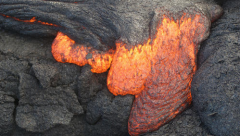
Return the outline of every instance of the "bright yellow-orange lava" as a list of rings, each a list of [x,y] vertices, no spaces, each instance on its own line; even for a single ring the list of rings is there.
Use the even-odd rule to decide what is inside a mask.
[[[122,95],[131,94],[135,95],[140,93],[145,87],[144,84],[152,69],[152,67],[158,63],[162,63],[166,61],[173,61],[166,66],[164,63],[161,67],[167,70],[168,68],[173,70],[176,66],[179,71],[183,70],[187,65],[182,62],[178,62],[175,66],[173,65],[175,60],[179,60],[176,58],[182,58],[182,54],[187,54],[188,58],[191,62],[190,64],[195,66],[195,58],[197,51],[196,46],[193,41],[194,33],[199,31],[197,24],[192,24],[192,19],[187,17],[186,19],[184,15],[181,20],[176,22],[168,18],[164,18],[160,26],[157,31],[155,38],[151,43],[151,38],[143,45],[138,45],[133,48],[129,50],[126,48],[126,44],[118,42],[116,45],[117,49],[113,59],[112,66],[109,72],[107,84],[110,91],[115,95]],[[194,22],[200,17],[196,16]],[[193,68],[196,69],[196,67]]]
[[[128,123],[128,127],[130,135],[138,135],[147,132],[156,130],[162,125],[174,118],[177,114],[181,112],[190,104],[192,99],[190,90],[192,78],[196,70],[196,57],[199,43],[203,38],[206,33],[206,29],[202,22],[207,20],[199,15],[193,16],[184,14],[179,20],[175,21],[169,17],[164,16],[157,29],[157,31],[154,39],[149,39],[144,45],[138,45],[129,50],[127,49],[126,44],[119,42],[116,44],[117,48],[113,60],[111,67],[108,74],[107,84],[110,92],[116,95],[122,95],[131,94],[135,95],[135,99],[132,108]]]
[[[91,48],[92,47],[86,47],[82,45],[77,44],[71,39],[66,35],[62,34],[64,33],[59,32],[56,37],[52,45],[52,53],[54,58],[59,62],[66,63],[64,62],[72,63],[76,64],[80,66],[83,66],[87,64],[91,65],[92,69],[90,70],[95,73],[101,73],[107,71],[111,64],[114,52],[114,50],[110,50],[107,52],[100,52]]]
[[[99,73],[104,72],[111,66],[108,75],[107,84],[109,91],[115,95],[123,95],[130,94],[135,95],[135,99],[132,108],[128,123],[129,135],[138,135],[146,132],[153,131],[157,129],[164,124],[174,118],[177,114],[181,112],[190,104],[192,99],[190,90],[192,78],[196,70],[196,56],[198,49],[198,45],[206,34],[206,28],[203,24],[208,20],[200,15],[195,15],[195,16],[183,14],[181,18],[175,21],[171,17],[164,16],[157,29],[154,39],[149,39],[145,44],[134,46],[130,51],[127,47],[128,45],[121,42],[116,42],[116,52],[110,50],[104,53],[95,50],[90,47],[77,44],[67,36],[60,32],[59,32],[52,45],[52,53],[55,59],[59,62],[67,62],[76,64],[80,66],[87,64],[92,65],[92,72]],[[91,57],[86,57],[90,54]]]

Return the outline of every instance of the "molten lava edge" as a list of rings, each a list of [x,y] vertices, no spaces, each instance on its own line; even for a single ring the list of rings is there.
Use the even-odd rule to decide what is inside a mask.
[[[122,95],[131,94],[135,95],[135,99],[132,108],[128,122],[129,135],[137,135],[151,131],[157,130],[161,126],[175,117],[179,113],[183,111],[191,102],[191,91],[190,93],[192,77],[196,70],[196,57],[199,43],[203,38],[206,33],[206,30],[203,22],[208,20],[200,15],[188,15],[184,14],[179,20],[175,21],[172,18],[165,16],[164,17],[159,25],[154,39],[150,44],[150,39],[143,45],[138,45],[130,50],[126,49],[126,44],[119,42],[116,44],[117,48],[113,60],[108,76],[107,84],[110,92],[116,95]]]
[[[81,45],[77,44],[71,39],[66,35],[60,32],[59,31],[52,45],[52,54],[56,61],[64,63],[73,63],[80,66],[83,66],[87,64],[91,65],[92,69],[90,70],[94,73],[102,73],[107,71],[111,64],[114,53],[114,50],[110,50],[107,52],[102,52],[95,50],[90,47],[88,47]]]

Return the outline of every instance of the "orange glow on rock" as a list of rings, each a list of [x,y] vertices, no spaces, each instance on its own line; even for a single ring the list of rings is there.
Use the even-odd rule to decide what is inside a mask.
[[[9,15],[0,14],[2,16],[6,17],[7,18],[11,18],[15,20],[20,22],[31,23],[39,23],[43,25],[55,26],[58,27],[58,25],[46,22],[41,22],[43,21],[36,20],[36,17],[32,17],[32,19],[28,20],[22,20],[15,17],[7,16]]]
[[[102,52],[95,50],[90,47],[86,47],[82,45],[76,44],[75,41],[74,41],[67,36],[60,32],[59,31],[52,45],[52,52],[53,56],[56,60],[56,61],[64,63],[68,62],[69,63],[73,63],[80,66],[83,66],[87,64],[91,65],[92,69],[90,70],[95,73],[99,73],[106,72],[109,67],[110,67],[112,60],[114,52],[113,50],[109,50],[108,52]]]
[[[107,84],[110,92],[116,95],[122,95],[131,94],[135,95],[135,99],[132,108],[128,123],[129,135],[137,135],[151,131],[157,130],[161,126],[175,117],[179,113],[183,111],[191,102],[192,99],[190,90],[192,78],[196,70],[196,57],[199,43],[203,38],[206,31],[203,21],[207,21],[208,20],[200,15],[195,15],[195,16],[183,14],[181,19],[175,21],[170,17],[164,16],[157,29],[155,37],[151,42],[150,38],[145,44],[136,46],[129,50],[126,48],[126,44],[119,42],[116,44],[117,48],[108,76]]]

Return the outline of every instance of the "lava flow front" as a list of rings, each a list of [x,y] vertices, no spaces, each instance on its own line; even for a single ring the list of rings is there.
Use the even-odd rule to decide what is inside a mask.
[[[63,33],[59,32],[55,40],[52,45],[52,53],[55,59],[60,62],[67,62],[76,64],[80,66],[87,64],[92,65],[92,72],[99,73],[104,72],[112,65],[108,74],[107,85],[111,93],[115,95],[123,95],[130,94],[135,95],[135,99],[132,108],[128,123],[128,127],[130,135],[138,135],[147,132],[156,130],[161,126],[175,117],[179,113],[183,111],[191,102],[192,99],[190,91],[192,78],[196,70],[196,56],[199,44],[203,39],[207,32],[204,25],[205,24],[209,23],[205,17],[200,15],[195,15],[183,14],[180,19],[175,21],[166,15],[162,19],[157,28],[157,31],[154,39],[149,39],[144,45],[135,45],[130,51],[127,47],[128,45],[121,42],[116,42],[116,52],[110,49],[107,53],[99,52],[89,47],[77,44]],[[90,57],[87,56],[91,53]]]
[[[164,16],[157,29],[155,37],[151,42],[151,38],[143,45],[138,45],[129,50],[126,47],[127,45],[123,43],[117,43],[117,48],[108,76],[107,84],[110,91],[115,95],[122,95],[131,94],[135,95],[135,99],[132,108],[128,123],[128,127],[130,135],[138,135],[147,132],[157,130],[162,125],[174,118],[179,113],[183,111],[191,102],[191,92],[190,92],[192,77],[196,70],[196,57],[198,49],[198,45],[206,33],[206,30],[202,22],[207,20],[200,15],[196,15],[194,16],[183,14],[179,20],[175,21],[170,17]]]
[[[76,64],[80,66],[83,66],[87,64],[91,65],[92,69],[90,70],[95,73],[99,73],[106,72],[109,67],[110,67],[112,60],[114,52],[114,50],[109,50],[109,51],[105,53],[95,50],[90,47],[88,47],[81,45],[77,44],[71,39],[66,35],[62,34],[64,33],[59,32],[56,37],[52,45],[52,53],[54,58],[59,62],[66,63],[64,62],[72,63]]]

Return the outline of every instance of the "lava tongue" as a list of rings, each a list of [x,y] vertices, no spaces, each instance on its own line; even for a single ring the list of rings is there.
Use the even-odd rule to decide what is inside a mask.
[[[91,65],[92,69],[90,70],[95,73],[102,73],[107,71],[111,64],[113,53],[114,55],[114,50],[111,49],[106,52],[101,52],[94,49],[90,47],[85,47],[87,46],[81,45],[76,43],[66,35],[59,31],[52,45],[52,53],[54,58],[59,62],[66,63],[64,62],[73,63],[77,65],[82,66],[83,66],[87,64]]]
[[[154,40],[150,44],[150,39],[145,45],[137,45],[134,49],[128,50],[125,47],[126,45],[122,43],[118,43],[116,52],[113,59],[112,65],[109,72],[108,79],[108,87],[111,92],[116,95],[135,94],[135,99],[132,108],[128,123],[128,127],[130,135],[138,135],[147,132],[156,130],[162,125],[174,118],[179,113],[183,111],[191,102],[191,92],[190,92],[192,77],[196,70],[196,57],[199,42],[203,39],[207,32],[205,28],[204,24],[208,24],[207,19],[203,16],[199,14],[195,15],[188,15],[184,13],[179,20],[175,21],[172,18],[165,15],[157,30]]]

